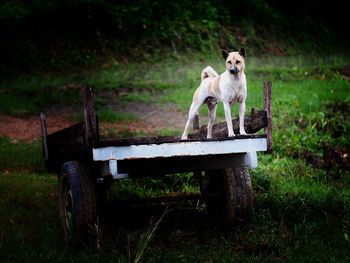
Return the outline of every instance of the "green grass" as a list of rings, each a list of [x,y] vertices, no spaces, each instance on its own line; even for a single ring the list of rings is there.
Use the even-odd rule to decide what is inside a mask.
[[[43,164],[42,151],[41,147],[41,143],[38,142],[32,143],[14,142],[7,138],[0,137],[0,171],[8,170],[25,169],[39,169]]]
[[[134,121],[138,120],[138,118],[135,114],[127,112],[119,113],[113,111],[112,109],[108,108],[98,111],[98,113],[99,121],[104,122],[112,122],[110,123],[119,122]]]
[[[141,261],[152,262],[204,261],[210,259],[221,262],[230,262],[238,260],[242,262],[277,262],[281,261],[292,262],[347,262],[350,256],[348,252],[350,244],[345,238],[349,233],[349,196],[324,182],[317,182],[299,173],[299,177],[294,177],[290,170],[298,169],[292,161],[289,168],[284,165],[279,165],[271,172],[270,167],[264,163],[270,162],[272,158],[267,156],[260,167],[253,173],[255,192],[255,212],[251,222],[246,225],[240,225],[227,232],[222,232],[206,214],[202,205],[189,202],[170,206],[169,210],[159,223],[152,239],[148,241]],[[133,261],[140,251],[139,239],[149,235],[166,207],[147,205],[126,208],[114,207],[116,214],[111,211],[103,220],[103,246],[99,251],[93,247],[87,247],[80,241],[65,242],[62,238],[56,207],[57,199],[57,185],[56,178],[48,174],[13,173],[0,176],[0,201],[1,245],[0,256],[6,262],[17,262],[21,260],[40,262],[70,262],[77,260],[88,262],[108,262],[112,261],[123,262]],[[147,184],[148,194],[154,185],[159,191],[159,186],[165,186],[164,182],[154,182]],[[126,181],[121,181],[128,196],[134,187]],[[138,197],[143,190],[138,188]],[[133,213],[139,214],[135,219]]]
[[[135,121],[139,120],[139,117],[135,114],[131,112],[118,112],[114,111],[111,107],[104,107],[98,110],[97,108],[97,113],[99,121],[100,122],[114,123],[117,122],[126,122]],[[83,121],[84,117],[82,112],[80,113],[74,114],[72,118],[75,122],[79,122]]]
[[[54,105],[70,105],[74,103],[80,103],[79,83],[93,87],[98,96],[96,101],[100,100],[99,93],[103,91],[116,91],[126,89],[131,90],[124,96],[119,97],[121,101],[134,101],[144,103],[154,102],[154,97],[161,95],[160,100],[164,102],[174,102],[182,109],[186,109],[191,101],[194,90],[198,87],[200,80],[200,72],[207,65],[213,66],[220,74],[224,69],[223,61],[218,53],[208,57],[199,54],[181,55],[177,59],[168,58],[160,62],[148,63],[144,62],[124,64],[111,64],[107,67],[87,71],[68,73],[63,76],[59,74],[33,75],[19,77],[14,80],[0,81],[0,113],[11,114],[34,114],[43,109],[47,109]],[[254,106],[261,103],[261,93],[262,80],[282,81],[287,83],[295,81],[301,83],[286,84],[298,86],[306,80],[317,81],[327,83],[327,80],[342,81],[339,71],[343,66],[350,63],[350,58],[341,56],[309,57],[305,56],[295,57],[250,57],[248,52],[247,65],[248,89],[249,89],[248,106]],[[316,90],[319,83],[310,83],[309,86],[304,86],[307,90],[311,85]]]
[[[55,205],[57,196],[56,189],[56,178],[50,175],[23,173],[14,173],[10,174],[1,174],[0,179],[0,193],[1,197],[0,206],[1,245],[0,254],[3,261],[13,261],[22,260],[35,261],[35,257],[38,257],[40,262],[55,260],[59,253],[54,254],[52,248],[57,246],[59,227],[56,220],[50,221],[56,217],[56,209]]]
[[[164,178],[155,178],[151,177],[141,178],[134,181],[130,179],[122,180],[114,183],[111,187],[110,194],[113,199],[124,199],[129,197],[134,198],[144,198],[151,197],[156,195],[161,196],[178,192],[190,194],[191,193],[199,193],[199,186],[197,182],[197,179],[193,177],[191,173],[168,175]]]
[[[78,241],[64,242],[58,221],[56,193],[57,185],[56,177],[39,172],[43,167],[40,143],[14,142],[6,138],[0,138],[0,234],[0,260],[6,262],[30,261],[41,262],[71,262],[75,261],[92,262],[132,262],[142,252],[141,261],[150,262],[350,262],[350,171],[336,165],[330,169],[313,168],[301,153],[310,152],[322,159],[324,145],[329,144],[344,149],[350,149],[350,120],[346,113],[350,104],[350,84],[340,73],[340,69],[350,61],[348,57],[331,56],[322,58],[310,57],[276,58],[272,57],[248,58],[248,110],[252,107],[262,108],[262,82],[268,79],[273,83],[273,155],[259,154],[259,167],[251,170],[255,195],[255,212],[250,224],[242,224],[226,232],[221,231],[210,217],[206,214],[204,204],[190,201],[171,205],[162,219],[157,223],[166,207],[153,205],[119,206],[109,210],[102,222],[102,248],[98,250]],[[124,94],[116,97],[114,103],[172,103],[187,112],[194,90],[198,87],[201,70],[209,63],[220,72],[223,68],[221,59],[211,58],[202,62],[200,56],[196,55],[190,58],[169,59],[159,63],[119,64],[90,72],[76,73],[63,77],[58,76],[34,77],[1,83],[0,99],[9,104],[0,104],[0,112],[10,114],[30,114],[41,107],[79,102],[78,90],[62,89],[68,83],[76,82],[93,86],[98,96],[100,119],[107,122],[138,120],[137,116],[115,112],[112,107],[104,105],[109,103],[107,94]],[[108,197],[114,199],[149,197],[178,192],[193,193],[198,192],[198,184],[190,174],[180,174],[161,178],[147,178],[134,181],[125,180],[114,183]],[[103,136],[110,137],[122,137],[135,135],[129,131],[121,132],[110,130]],[[41,97],[34,97],[47,86],[52,91],[47,102]],[[181,132],[170,128],[159,131],[159,135],[175,135]],[[218,116],[223,119],[222,105],[219,105]],[[206,108],[202,107],[201,118],[206,118]],[[26,104],[26,99],[31,96],[35,98]],[[237,106],[232,112],[237,115]],[[148,134],[141,133],[136,135],[143,136]]]

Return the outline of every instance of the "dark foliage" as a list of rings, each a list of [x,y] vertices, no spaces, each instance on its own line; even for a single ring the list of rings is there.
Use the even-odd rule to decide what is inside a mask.
[[[131,57],[139,59],[146,59],[148,55],[156,56],[165,52],[175,54],[179,52],[194,50],[204,52],[210,47],[232,48],[243,45],[257,52],[264,50],[277,54],[287,52],[285,46],[300,49],[319,50],[345,47],[349,40],[346,28],[349,3],[344,0],[331,3],[325,0],[291,1],[263,0],[253,1],[222,0],[218,1],[211,0],[193,1],[180,0],[172,1],[163,1],[137,0],[133,1],[117,0],[49,0],[45,1],[35,0],[5,0],[0,5],[0,53],[2,60],[0,72],[9,72],[13,69],[30,72],[33,68],[46,69],[60,69],[64,67],[89,65],[96,62],[96,58],[106,55],[120,58]]]

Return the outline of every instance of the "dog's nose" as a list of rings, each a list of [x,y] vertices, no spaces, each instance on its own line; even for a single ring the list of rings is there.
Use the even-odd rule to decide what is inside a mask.
[[[237,74],[239,72],[238,68],[234,65],[233,64],[230,68],[230,73],[233,74]]]
[[[229,70],[231,74],[236,74],[240,71],[239,70],[234,64]]]

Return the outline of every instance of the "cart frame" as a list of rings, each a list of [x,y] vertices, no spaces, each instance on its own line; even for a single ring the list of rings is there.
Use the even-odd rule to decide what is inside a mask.
[[[264,110],[266,114],[265,134],[239,135],[232,138],[221,138],[211,139],[199,138],[183,141],[176,137],[155,137],[100,140],[98,119],[94,106],[92,88],[83,88],[83,101],[84,121],[54,133],[48,135],[45,114],[40,114],[43,142],[43,153],[46,166],[48,171],[57,173],[60,184],[59,198],[60,214],[66,234],[71,232],[71,225],[78,225],[77,229],[81,230],[92,224],[98,210],[98,196],[105,190],[102,186],[106,181],[148,176],[161,176],[167,174],[186,172],[192,172],[199,177],[202,195],[207,201],[208,210],[220,208],[227,223],[232,223],[239,216],[244,214],[251,215],[253,195],[250,177],[247,167],[257,167],[258,163],[257,152],[272,152],[272,137],[271,82],[264,82]],[[221,196],[213,206],[211,196]],[[194,128],[199,128],[197,116],[194,122]],[[81,194],[88,189],[89,194]],[[82,211],[80,207],[89,207]],[[221,203],[225,203],[223,208]],[[86,221],[86,217],[91,219]]]

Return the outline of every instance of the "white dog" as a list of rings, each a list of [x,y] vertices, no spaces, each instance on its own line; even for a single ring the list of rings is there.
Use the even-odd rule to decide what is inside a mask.
[[[219,75],[213,68],[209,66],[204,69],[201,74],[201,84],[195,92],[193,98],[185,128],[181,138],[182,140],[186,140],[188,136],[188,130],[202,103],[207,103],[209,111],[209,118],[207,132],[207,138],[212,138],[212,127],[216,117],[216,113],[217,101],[222,101],[224,106],[225,117],[227,124],[228,132],[228,136],[231,137],[235,136],[232,125],[231,109],[231,105],[236,102],[240,102],[239,113],[239,130],[242,135],[246,134],[244,127],[244,117],[246,105],[247,89],[246,77],[244,72],[245,66],[245,60],[246,55],[245,51],[242,47],[238,52],[231,52],[229,53],[223,50],[222,54],[226,62],[226,71]]]

